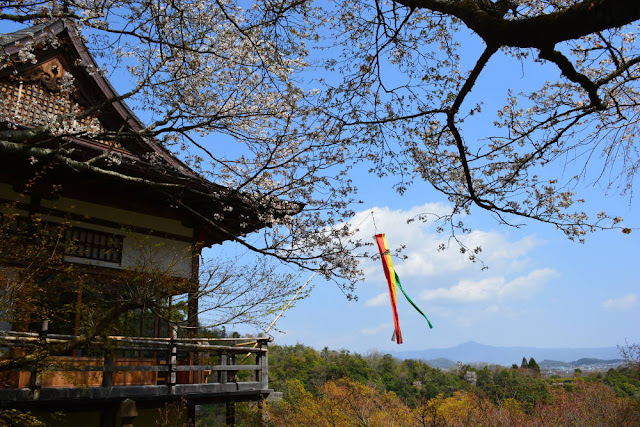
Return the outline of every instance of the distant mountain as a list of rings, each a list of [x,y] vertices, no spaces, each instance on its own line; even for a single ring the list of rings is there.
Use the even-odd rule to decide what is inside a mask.
[[[612,359],[606,360],[591,358],[582,358],[570,363],[573,366],[584,366],[598,364],[609,364],[622,363],[624,359]]]
[[[563,367],[564,368],[568,368],[572,366],[572,362],[566,362],[554,360],[542,360],[542,361],[538,363],[539,367],[542,369],[547,369]]]
[[[537,360],[551,360],[563,362],[570,362],[585,358],[604,359],[614,359],[620,356],[619,350],[615,347],[587,348],[547,348],[525,347],[502,347],[485,345],[471,341],[450,348],[392,352],[393,356],[402,359],[418,359],[426,361],[437,359],[447,359],[464,363],[481,363],[498,364],[510,367],[514,363],[520,366],[523,356],[528,359],[532,357]]]
[[[456,362],[446,358],[436,358],[438,359],[427,360],[426,363],[430,365],[432,367],[442,369],[448,369],[453,367],[456,366]]]
[[[541,369],[575,368],[580,367],[587,367],[591,366],[598,365],[597,367],[602,368],[603,366],[612,367],[617,366],[623,363],[623,359],[610,359],[606,360],[594,358],[583,358],[570,362],[565,362],[553,360],[544,360],[538,363]]]

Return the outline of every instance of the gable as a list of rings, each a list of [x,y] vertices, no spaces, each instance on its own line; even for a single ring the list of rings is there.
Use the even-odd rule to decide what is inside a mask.
[[[165,148],[151,135],[144,134],[145,127],[102,74],[71,21],[61,19],[0,36],[0,48],[7,66],[0,70],[0,129],[27,129],[49,124],[55,124],[31,148],[15,147],[27,141],[6,142],[0,161],[0,177],[13,184],[27,181],[32,168],[34,155],[55,158],[54,178],[46,185],[64,182],[64,191],[69,197],[122,207],[128,210],[144,212],[150,210],[179,218],[191,228],[200,229],[206,247],[269,226],[271,219],[299,213],[303,205],[278,200],[260,201],[258,195],[252,196],[208,181],[197,174]],[[119,158],[111,158],[112,151],[120,154]]]
[[[107,128],[97,115],[89,115],[85,117],[77,117],[91,107],[87,101],[83,101],[79,91],[72,84],[78,79],[71,72],[67,61],[61,53],[53,57],[43,60],[34,65],[27,67],[0,80],[0,121],[16,126],[27,127],[33,127],[42,126],[53,123],[66,115],[70,117],[59,125],[72,133],[87,133],[91,135],[98,135],[107,133]],[[93,138],[92,141],[107,148],[114,149],[131,154],[130,150],[125,150],[119,142]]]
[[[30,29],[3,36],[0,40],[4,53],[8,55],[8,66],[0,71],[0,122],[12,127],[27,128],[48,125],[52,127],[52,134],[77,135],[77,143],[103,150],[114,150],[137,157],[154,150],[138,138],[132,137],[134,129],[142,127],[131,111],[120,102],[109,102],[118,95],[100,73],[96,64],[84,45],[73,24],[61,20],[34,26]],[[129,136],[114,138],[115,134],[119,132]]]

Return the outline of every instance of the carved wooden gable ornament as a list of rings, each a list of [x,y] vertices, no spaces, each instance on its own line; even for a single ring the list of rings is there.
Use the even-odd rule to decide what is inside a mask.
[[[17,71],[0,80],[0,113],[3,122],[12,124],[16,126],[39,126],[46,125],[62,118],[71,122],[67,128],[80,130],[84,129],[95,135],[102,133],[106,128],[97,117],[76,117],[89,107],[87,102],[81,100],[80,92],[77,85],[81,83],[68,69],[69,67],[61,54],[50,58],[46,58],[32,66],[21,69],[18,63]],[[115,146],[111,143],[105,145]]]
[[[25,72],[16,79],[28,82],[39,82],[51,91],[60,91],[63,86],[65,76],[67,73],[59,58],[52,58]]]

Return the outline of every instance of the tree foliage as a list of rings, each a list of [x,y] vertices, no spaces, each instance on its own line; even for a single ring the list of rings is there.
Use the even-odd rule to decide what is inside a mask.
[[[353,425],[458,426],[463,425],[496,426],[585,425],[636,425],[640,415],[640,406],[637,395],[628,392],[637,382],[634,371],[627,368],[609,371],[605,377],[592,375],[584,379],[546,379],[527,369],[519,369],[460,366],[455,370],[444,372],[420,361],[395,359],[389,355],[373,354],[362,356],[344,351],[323,350],[319,352],[299,344],[295,346],[271,346],[270,351],[271,386],[285,394],[283,402],[266,405],[267,425],[318,425],[349,426]],[[477,384],[471,385],[464,379],[470,371],[477,375]],[[363,377],[356,361],[365,362],[368,374]],[[335,372],[337,376],[325,375],[329,371]]]
[[[635,142],[638,130],[638,76],[640,59],[635,31],[640,7],[634,0],[572,0],[550,1],[509,0],[399,0],[390,2],[366,1],[339,3],[336,36],[343,35],[343,54],[329,63],[332,70],[339,70],[345,77],[341,84],[328,83],[327,99],[335,108],[336,119],[342,122],[350,144],[368,147],[367,155],[381,175],[389,173],[400,178],[396,188],[402,193],[413,181],[427,181],[453,204],[452,216],[441,218],[450,222],[452,230],[464,227],[452,219],[476,206],[493,212],[500,222],[517,225],[522,217],[555,225],[570,238],[582,240],[586,233],[602,228],[619,227],[622,219],[603,212],[587,212],[580,206],[586,197],[580,189],[597,182],[606,190],[630,194],[639,164]],[[511,84],[507,93],[492,92],[488,110],[476,94],[482,86],[492,84],[501,76],[486,76],[496,63],[502,68],[511,63],[526,78]],[[551,78],[547,81],[534,81],[540,72]]]
[[[335,142],[307,99],[314,96],[313,92],[301,86],[294,76],[306,67],[307,41],[315,37],[314,29],[320,20],[305,2],[256,2],[248,8],[235,1],[171,3],[144,0],[124,3],[117,0],[98,3],[81,1],[57,2],[0,2],[0,21],[17,23],[52,22],[60,18],[72,22],[89,49],[104,68],[96,70],[93,64],[77,63],[91,73],[108,73],[119,81],[122,94],[90,108],[52,115],[37,126],[18,115],[2,118],[15,126],[0,130],[0,149],[23,154],[28,157],[52,159],[74,169],[110,176],[109,165],[121,161],[114,151],[86,160],[72,159],[64,147],[68,138],[85,138],[111,141],[135,137],[153,138],[185,161],[202,176],[220,185],[226,196],[242,194],[267,227],[261,236],[244,237],[217,226],[217,230],[249,250],[303,268],[319,270],[328,278],[339,279],[347,294],[359,274],[355,261],[344,244],[345,229],[335,225],[352,215],[349,205],[353,188],[345,176],[347,152]],[[113,101],[126,101],[145,124],[141,128],[129,127],[113,130],[97,128],[92,119]],[[0,70],[8,70],[35,60],[35,49],[57,49],[61,46],[52,36],[45,47],[27,41],[17,55],[0,54]],[[306,208],[298,215],[275,215],[271,207],[290,200]],[[178,195],[192,191],[189,185],[166,197],[185,210],[197,214],[186,198]],[[223,205],[217,218],[200,217],[202,221],[215,227],[219,216],[234,215],[232,207]],[[63,80],[63,93],[73,94],[75,81],[68,78]],[[143,160],[163,174],[163,165],[150,158]],[[157,191],[167,191],[165,184],[146,182]],[[211,203],[218,203],[219,193],[211,196]]]
[[[146,124],[142,129],[121,129],[116,132],[98,132],[90,126],[68,126],[75,117],[54,117],[34,130],[8,129],[0,132],[2,150],[17,149],[12,143],[48,137],[61,142],[69,136],[117,139],[131,133],[153,137],[185,158],[199,173],[235,192],[250,194],[257,208],[281,199],[304,203],[303,214],[278,218],[265,214],[265,222],[274,225],[259,239],[229,236],[248,248],[340,280],[348,294],[359,273],[352,249],[360,243],[345,244],[348,230],[340,225],[350,216],[355,186],[346,174],[355,163],[366,162],[377,174],[397,177],[396,189],[402,193],[412,182],[425,181],[450,199],[451,213],[442,217],[452,233],[466,227],[456,219],[476,206],[491,211],[503,223],[518,225],[521,217],[555,225],[573,239],[583,239],[588,231],[621,226],[622,218],[579,206],[586,198],[581,189],[597,181],[603,188],[631,194],[639,163],[636,149],[639,56],[634,27],[640,15],[640,7],[635,0],[400,0],[385,2],[378,0],[338,1],[327,3],[305,0],[185,2],[69,0],[62,2],[0,2],[0,20],[25,24],[39,20],[70,19],[81,30],[88,47],[112,76],[127,75],[118,99],[127,101]],[[543,71],[551,79],[493,94],[489,112],[475,94],[495,61],[516,63],[527,76]],[[0,56],[0,69],[12,68],[15,61],[33,61],[33,45],[26,44],[18,57]],[[476,115],[493,125],[478,135]],[[81,120],[101,109],[99,104],[88,111],[72,113]],[[88,160],[84,166],[100,172],[99,162]]]
[[[286,389],[288,398],[280,404],[268,405],[266,409],[266,424],[273,426],[297,425],[330,426],[384,426],[393,425],[416,426],[520,426],[559,425],[636,425],[639,413],[637,403],[626,399],[616,398],[612,391],[602,384],[580,382],[573,390],[553,389],[553,398],[525,411],[516,399],[508,398],[495,403],[480,394],[468,391],[456,391],[449,397],[439,395],[414,408],[409,407],[393,393],[385,392],[375,388],[349,380],[331,381],[318,388],[315,394],[308,391],[297,380],[291,380]]]

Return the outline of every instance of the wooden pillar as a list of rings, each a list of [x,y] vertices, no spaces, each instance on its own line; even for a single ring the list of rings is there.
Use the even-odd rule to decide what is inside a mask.
[[[102,386],[105,387],[113,387],[114,369],[115,364],[114,361],[114,354],[112,350],[106,349],[104,353],[104,362]]]
[[[267,336],[264,332],[260,334],[259,348],[266,351],[259,353],[259,359],[258,363],[260,366],[260,376],[259,380],[261,384],[262,389],[269,389],[268,362],[268,351]]]
[[[39,363],[36,363],[32,369],[30,376],[30,382],[29,387],[31,392],[31,396],[32,400],[39,400],[41,387],[42,377],[42,373],[40,368]],[[47,337],[49,324],[48,320],[43,320],[41,326],[39,341],[39,345],[43,348],[47,345]]]
[[[187,402],[188,420],[188,425],[191,426],[195,426],[196,424],[196,405],[191,403]]]
[[[169,387],[175,386],[177,382],[177,348],[176,344],[177,336],[177,326],[172,326],[170,346],[169,347],[169,362],[168,383]]]
[[[199,262],[201,250],[203,246],[204,235],[202,231],[195,229],[193,238],[191,262],[191,290],[188,294],[188,316],[187,320],[188,332],[187,331],[188,337],[197,337],[199,301]]]
[[[227,383],[227,374],[226,365],[228,365],[228,356],[225,354],[221,354],[221,359],[220,364],[224,367],[223,370],[219,371],[219,381],[222,385]]]
[[[133,421],[138,415],[136,405],[134,400],[128,398],[121,402],[119,413],[121,420],[121,427],[134,427]]]
[[[117,405],[110,403],[105,403],[101,411],[100,416],[100,427],[116,427],[117,417]]]
[[[227,426],[235,426],[235,402],[231,401],[230,401],[226,403],[225,414],[225,422]]]
[[[80,335],[81,317],[82,294],[83,290],[84,281],[80,280],[78,285],[75,311],[74,332],[75,337]],[[74,357],[82,356],[82,350],[75,349],[72,353]]]
[[[198,316],[199,306],[198,283],[197,279],[193,283],[193,291],[188,294],[188,304],[187,333],[187,337],[194,338],[198,335]],[[189,350],[188,356],[189,360],[189,365],[193,366],[196,361],[193,350]],[[188,376],[188,382],[193,385],[194,382],[194,371],[189,371]]]
[[[259,427],[263,427],[266,426],[267,416],[266,418],[265,407],[265,400],[266,399],[262,398],[257,402],[259,417],[258,424],[259,422]]]
[[[193,291],[188,294],[188,313],[187,323],[188,329],[187,334],[189,338],[198,336],[198,313],[199,309],[198,292],[198,284],[197,282],[193,284]]]
[[[82,303],[83,281],[80,281],[78,287],[77,291],[77,295],[75,311],[74,331],[74,335],[78,336],[80,333],[81,314],[80,312]]]
[[[229,365],[237,365],[237,356],[235,353],[231,353],[229,357]],[[228,381],[236,381],[236,375],[238,371],[236,370],[230,370],[228,376]],[[231,346],[235,346],[235,341],[233,341]]]
[[[194,228],[194,235],[192,249],[191,282],[191,290],[188,294],[187,325],[187,338],[193,338],[198,336],[198,329],[199,323],[198,319],[199,309],[199,259],[202,246],[200,233]],[[196,382],[202,382],[198,379],[202,376],[200,372],[188,371],[188,383],[193,384]],[[189,349],[188,358],[188,364],[192,366],[199,363],[193,351]],[[193,381],[197,377],[198,381]]]

